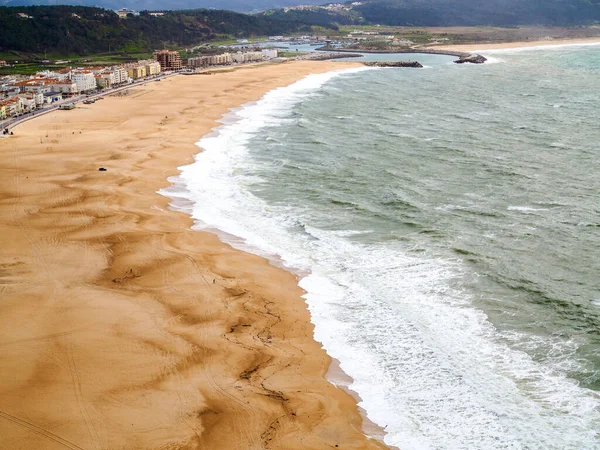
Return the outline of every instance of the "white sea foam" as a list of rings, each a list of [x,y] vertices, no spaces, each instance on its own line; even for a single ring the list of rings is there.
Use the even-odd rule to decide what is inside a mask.
[[[537,208],[525,206],[509,206],[506,210],[520,212],[525,214],[529,214],[539,212],[548,211],[548,209],[546,208]]]
[[[289,87],[272,91],[259,101],[233,112],[228,125],[219,129],[219,134],[202,139],[199,144],[205,151],[196,156],[196,163],[181,168],[181,175],[172,179],[174,187],[164,191],[177,207],[190,212],[197,221],[195,228],[218,229],[243,239],[234,241],[235,245],[265,255],[279,255],[286,266],[308,274],[300,281],[315,324],[315,337],[354,380],[351,387],[359,393],[369,418],[387,430],[386,442],[404,449],[598,449],[597,431],[600,427],[600,400],[593,392],[580,388],[558,370],[535,362],[525,353],[507,344],[519,340],[519,336],[503,335],[491,325],[484,314],[472,306],[471,297],[456,286],[465,269],[460,263],[422,254],[411,256],[399,246],[358,244],[350,239],[352,231],[326,231],[310,225],[310,220],[289,206],[272,206],[252,194],[246,187],[261,181],[255,177],[248,145],[264,126],[294,120],[292,106],[315,94],[324,84],[341,75],[368,69],[354,70],[311,76]],[[555,345],[563,352],[575,351],[573,343],[557,339]]]
[[[485,55],[486,59],[485,64],[496,64],[506,62],[503,59],[491,56]]]

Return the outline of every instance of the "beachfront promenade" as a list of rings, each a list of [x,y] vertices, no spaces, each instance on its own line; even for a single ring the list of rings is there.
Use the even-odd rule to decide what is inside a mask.
[[[61,105],[71,104],[75,104],[87,99],[96,99],[135,87],[166,78],[179,74],[179,72],[165,72],[153,78],[135,81],[119,87],[106,89],[94,94],[83,94],[55,102],[48,106],[24,114],[18,117],[14,117],[0,122],[0,130],[8,130],[9,133],[18,125],[38,117],[49,113],[58,110]]]

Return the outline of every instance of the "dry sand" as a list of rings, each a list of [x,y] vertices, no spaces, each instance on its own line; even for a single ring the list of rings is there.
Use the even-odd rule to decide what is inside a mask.
[[[331,360],[313,339],[313,327],[294,276],[259,257],[237,251],[219,241],[214,235],[190,230],[191,218],[168,209],[168,200],[156,193],[179,166],[192,161],[196,142],[230,108],[259,98],[268,90],[291,83],[307,74],[351,66],[343,63],[297,62],[243,69],[215,75],[179,76],[132,89],[128,96],[113,97],[70,111],[56,111],[15,128],[15,137],[0,139],[0,344],[0,449],[373,449],[385,447],[363,435],[355,399],[323,379]]]
[[[551,46],[571,45],[580,44],[600,44],[600,37],[592,37],[588,38],[562,39],[541,40],[516,42],[494,43],[490,44],[480,43],[453,45],[436,46],[432,48],[437,48],[445,50],[452,50],[468,52],[484,50],[521,48],[528,47]]]

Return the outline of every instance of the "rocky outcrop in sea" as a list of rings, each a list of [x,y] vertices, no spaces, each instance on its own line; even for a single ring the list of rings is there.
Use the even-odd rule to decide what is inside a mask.
[[[467,56],[462,56],[457,60],[454,61],[454,63],[461,64],[465,63],[480,64],[484,63],[487,59],[483,56],[479,54],[470,54]]]

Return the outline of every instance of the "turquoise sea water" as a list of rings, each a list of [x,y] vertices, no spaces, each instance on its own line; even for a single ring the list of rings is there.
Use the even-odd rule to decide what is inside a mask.
[[[369,417],[387,430],[386,442],[407,449],[600,449],[600,45],[485,53],[491,62],[480,66],[455,65],[449,56],[409,55],[425,64],[425,69],[355,69],[309,77],[289,87],[279,89],[229,115],[217,133],[198,143],[205,149],[165,193],[197,219],[196,228],[217,229],[244,240],[243,248],[269,256],[278,255],[287,267],[299,273],[316,329],[315,336],[351,377]]]

